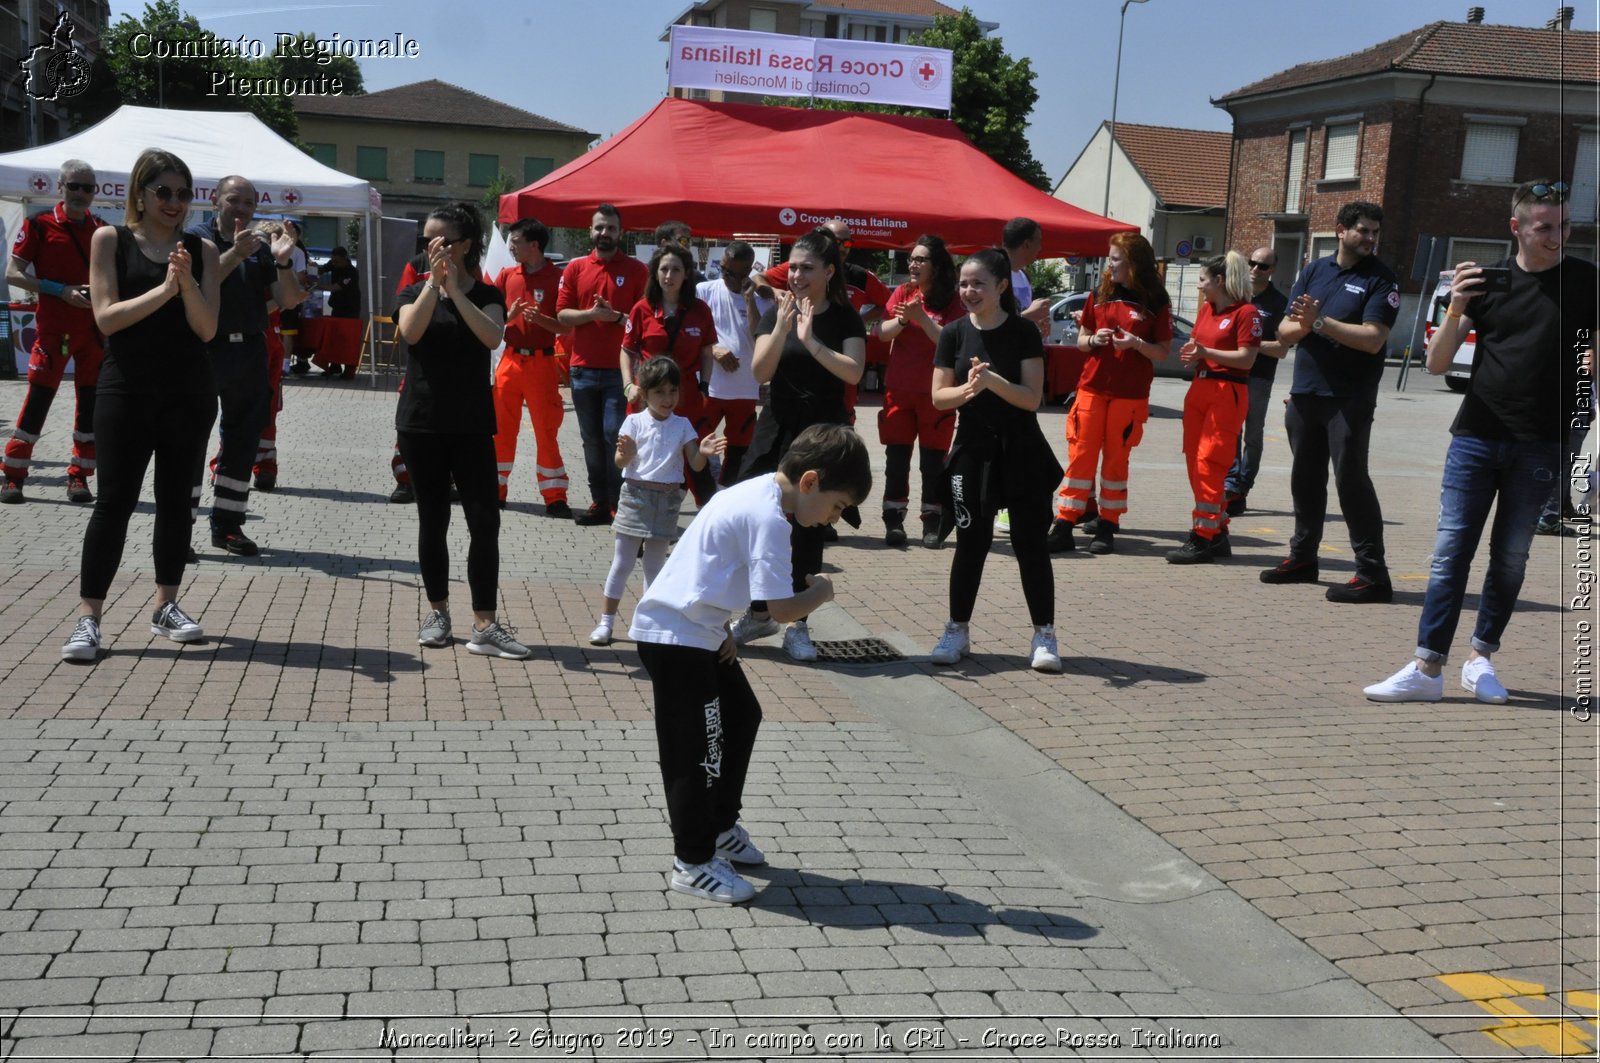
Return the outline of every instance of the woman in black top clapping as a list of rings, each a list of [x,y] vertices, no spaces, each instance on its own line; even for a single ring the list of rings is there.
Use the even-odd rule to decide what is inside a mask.
[[[472,205],[461,203],[433,210],[424,226],[430,275],[400,292],[397,328],[408,345],[406,373],[396,415],[397,443],[412,480],[419,517],[420,572],[431,607],[419,634],[419,645],[441,648],[451,642],[447,533],[451,517],[449,492],[452,480],[458,489],[470,537],[467,574],[475,619],[468,648],[473,653],[516,659],[526,658],[532,652],[497,622],[499,518],[496,463],[493,441],[496,426],[489,367],[490,351],[501,342],[505,316],[504,296],[480,277],[484,240],[482,222]]]

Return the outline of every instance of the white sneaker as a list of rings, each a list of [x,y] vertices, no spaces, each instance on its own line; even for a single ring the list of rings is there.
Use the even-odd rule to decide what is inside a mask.
[[[1412,660],[1407,665],[1383,682],[1365,687],[1363,692],[1369,700],[1384,702],[1436,702],[1441,700],[1443,692],[1443,676],[1429,677],[1421,671],[1416,661]]]
[[[799,662],[812,662],[817,660],[818,654],[809,634],[807,622],[799,621],[789,625],[783,637],[783,650],[790,659]]]
[[[474,627],[468,643],[468,650],[474,654],[494,656],[506,659],[525,659],[531,656],[531,649],[514,639],[514,631],[508,629],[495,621],[491,621],[484,629],[480,630]]]
[[[952,665],[958,662],[960,658],[969,654],[971,650],[968,624],[948,621],[940,639],[930,655],[931,663],[943,665]]]
[[[755,887],[736,873],[728,862],[715,858],[705,863],[689,866],[676,858],[669,880],[670,889],[693,896],[723,903],[740,903],[752,899],[755,894]]]
[[[1508,691],[1498,679],[1493,665],[1490,659],[1482,656],[1469,659],[1462,665],[1461,680],[1461,687],[1473,695],[1480,702],[1488,704],[1505,704],[1508,700]]]
[[[1062,669],[1061,661],[1058,653],[1054,625],[1046,625],[1036,630],[1032,640],[1031,651],[1031,669],[1041,672],[1059,673]]]
[[[993,534],[1009,536],[1011,531],[1010,519],[1008,510],[1002,509],[997,512],[993,522]]]
[[[204,636],[201,626],[181,610],[176,602],[168,602],[157,610],[152,619],[150,630],[152,634],[161,635],[175,642],[186,643],[201,640]]]
[[[780,625],[770,617],[757,619],[749,609],[731,626],[730,633],[736,645],[742,645],[759,638],[764,638],[778,633]]]
[[[737,822],[733,827],[717,835],[716,844],[716,856],[732,864],[751,865],[761,865],[766,863],[766,858],[763,852],[754,846],[746,829]]]
[[[101,646],[101,634],[99,624],[93,616],[80,616],[72,634],[62,648],[61,655],[63,660],[95,661]]]
[[[603,615],[598,625],[589,635],[589,644],[597,646],[605,646],[610,644],[613,639],[614,616]]]

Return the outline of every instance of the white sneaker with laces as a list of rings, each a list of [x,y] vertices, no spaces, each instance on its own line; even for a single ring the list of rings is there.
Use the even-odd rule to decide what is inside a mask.
[[[474,627],[468,645],[469,651],[476,654],[495,656],[506,659],[525,659],[531,656],[531,649],[515,640],[513,633],[500,625],[497,621],[490,621],[486,627],[480,630]]]
[[[610,644],[613,639],[614,617],[609,615],[603,615],[598,625],[589,635],[589,644],[597,646],[605,646]]]
[[[1487,704],[1505,704],[1508,700],[1508,692],[1498,678],[1494,667],[1490,659],[1482,656],[1471,658],[1464,662],[1461,673],[1461,687],[1473,695],[1479,702]]]
[[[943,665],[952,665],[971,652],[971,648],[968,624],[953,621],[947,621],[940,639],[930,655],[931,663]]]
[[[731,865],[724,860],[714,857],[709,862],[688,866],[676,858],[668,881],[670,889],[693,896],[722,903],[740,903],[752,899],[755,894],[754,886],[735,872]]]
[[[101,646],[101,635],[98,621],[92,616],[83,615],[79,618],[72,634],[62,648],[61,655],[63,660],[95,661]]]
[[[1044,625],[1036,630],[1032,640],[1030,665],[1033,670],[1041,672],[1058,673],[1063,669],[1058,652],[1054,625]]]
[[[763,852],[754,846],[746,829],[737,822],[734,826],[718,835],[715,844],[717,857],[733,864],[750,865],[761,865],[766,863],[766,858]]]
[[[175,642],[186,643],[201,640],[204,636],[203,630],[199,624],[183,612],[176,602],[168,602],[157,610],[152,619],[150,630],[152,634],[163,636]]]
[[[1003,508],[997,512],[993,522],[993,534],[1009,536],[1011,531],[1009,511]]]
[[[770,617],[757,619],[749,609],[731,626],[730,633],[736,645],[742,645],[759,638],[764,638],[778,633],[780,625]]]
[[[1443,676],[1429,677],[1421,671],[1416,661],[1412,659],[1406,666],[1384,681],[1364,688],[1364,695],[1370,700],[1382,702],[1436,702],[1442,699],[1443,691]]]
[[[798,662],[815,662],[818,658],[818,653],[811,639],[807,622],[799,621],[789,625],[784,635],[783,644],[784,651],[789,658]]]

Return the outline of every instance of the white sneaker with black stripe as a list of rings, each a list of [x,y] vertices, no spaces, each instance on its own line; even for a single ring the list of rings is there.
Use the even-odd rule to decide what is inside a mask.
[[[61,655],[63,660],[95,661],[101,646],[101,634],[99,624],[96,618],[86,615],[81,615],[69,640],[62,646]]]
[[[198,641],[204,638],[203,630],[200,624],[183,612],[176,602],[167,602],[158,609],[152,618],[150,629],[152,634],[163,636],[174,642],[185,643]]]
[[[763,852],[753,845],[747,830],[737,822],[734,826],[718,835],[715,843],[716,855],[732,864],[749,865],[761,865],[766,863],[766,858]]]
[[[670,889],[693,896],[722,903],[740,903],[751,900],[756,892],[754,886],[735,872],[730,864],[714,856],[709,862],[689,866],[676,858],[669,880]]]

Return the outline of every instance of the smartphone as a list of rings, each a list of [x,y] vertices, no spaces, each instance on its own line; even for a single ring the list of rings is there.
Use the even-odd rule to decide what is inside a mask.
[[[1481,267],[1483,283],[1478,292],[1485,293],[1509,292],[1511,288],[1511,272],[1509,267]]]

